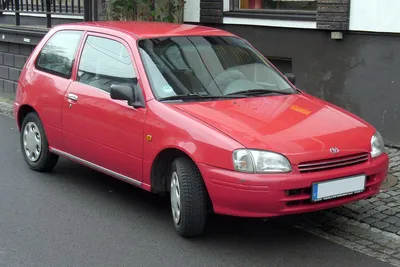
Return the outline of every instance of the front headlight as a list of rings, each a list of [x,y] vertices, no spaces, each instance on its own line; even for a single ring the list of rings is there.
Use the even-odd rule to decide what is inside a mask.
[[[254,173],[264,173],[289,172],[292,170],[291,165],[287,158],[283,155],[272,152],[267,151],[244,149],[238,149],[233,152],[233,161],[234,167],[236,171]]]
[[[373,158],[379,156],[383,153],[385,148],[383,139],[379,132],[378,131],[372,136],[371,141],[371,155]]]

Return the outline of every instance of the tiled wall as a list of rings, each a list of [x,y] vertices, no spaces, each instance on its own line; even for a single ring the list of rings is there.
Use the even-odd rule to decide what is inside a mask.
[[[9,93],[13,94],[15,92],[20,73],[28,57],[31,53],[34,48],[34,45],[21,44],[4,42],[0,42],[0,92]]]

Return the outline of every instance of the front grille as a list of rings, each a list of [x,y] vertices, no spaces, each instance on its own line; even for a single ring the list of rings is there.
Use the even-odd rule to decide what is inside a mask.
[[[307,162],[302,163],[298,164],[298,168],[300,173],[304,173],[315,172],[340,168],[351,166],[363,163],[368,161],[369,157],[369,153],[362,153],[358,154],[355,154],[347,156],[327,159],[323,160]]]

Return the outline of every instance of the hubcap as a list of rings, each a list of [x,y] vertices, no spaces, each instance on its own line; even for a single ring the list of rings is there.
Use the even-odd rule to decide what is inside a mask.
[[[39,130],[37,126],[34,122],[30,122],[25,126],[23,134],[23,140],[24,150],[27,157],[31,162],[35,162],[39,159],[42,149],[41,140],[41,136]]]
[[[171,206],[173,218],[175,223],[178,224],[180,221],[180,211],[181,207],[180,196],[180,192],[179,179],[177,174],[175,171],[172,173],[171,182],[170,194],[171,200]]]

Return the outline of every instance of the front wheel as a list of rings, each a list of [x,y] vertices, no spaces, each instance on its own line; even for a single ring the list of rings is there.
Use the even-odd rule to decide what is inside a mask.
[[[178,158],[173,161],[171,171],[170,187],[171,209],[174,226],[179,235],[186,237],[191,237],[201,235],[204,230],[206,222],[206,210],[207,198],[205,185],[200,173],[195,163],[186,158]]]

